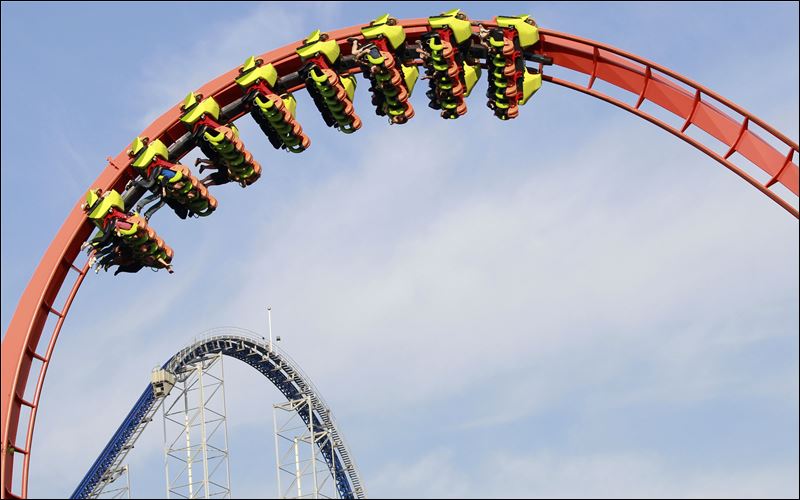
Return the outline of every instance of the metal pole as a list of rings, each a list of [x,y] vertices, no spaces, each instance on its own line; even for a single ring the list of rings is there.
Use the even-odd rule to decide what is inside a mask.
[[[191,427],[189,417],[189,412],[187,383],[188,377],[184,381],[184,421],[186,438],[187,458],[187,465],[188,491],[188,498],[194,498],[193,489],[192,464],[191,442],[190,439]]]
[[[226,470],[228,489],[228,493],[227,498],[232,498],[232,494],[231,490],[232,488],[230,476],[229,453],[227,421],[227,412],[224,383],[223,383],[221,388],[222,390],[223,412],[225,416],[224,423],[224,432],[226,456]],[[221,353],[219,361],[222,380],[224,380],[224,368],[222,355]]]
[[[201,446],[203,465],[203,483],[204,497],[208,500],[209,496],[208,457],[205,406],[206,408],[205,392],[203,376],[204,369],[203,362],[198,363],[198,379],[200,394],[200,408],[201,430]],[[215,360],[212,359],[209,368],[214,364]]]
[[[282,494],[281,483],[281,476],[280,459],[279,444],[277,422],[277,408],[273,405],[273,422],[275,442],[276,467],[277,477],[278,498],[284,498]]]
[[[131,490],[130,477],[129,465],[126,464],[125,468],[126,472],[127,486],[128,495],[128,499],[132,498]]]
[[[298,498],[302,498],[301,481],[300,464],[298,444],[298,439],[296,436],[294,439],[295,467],[296,480],[297,484]]]
[[[314,425],[314,418],[311,398],[307,396],[309,417],[309,428],[311,432],[311,439],[310,443],[311,447],[311,459],[313,483],[313,498],[319,498],[319,488],[317,478],[317,464],[316,459],[317,455],[316,436]]]
[[[167,405],[163,403],[162,408],[162,417],[164,436],[164,458],[165,462],[166,492],[166,498],[169,500],[170,498],[170,488],[169,461],[169,448],[170,448],[167,444],[167,420],[166,415],[167,409]]]
[[[272,352],[273,340],[272,334],[271,317],[271,306],[268,306],[268,319],[269,341],[269,351]]]

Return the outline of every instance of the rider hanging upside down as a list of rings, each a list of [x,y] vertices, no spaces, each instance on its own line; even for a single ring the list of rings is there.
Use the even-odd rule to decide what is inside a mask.
[[[158,139],[151,141],[146,138],[137,137],[128,152],[132,160],[131,166],[139,175],[134,182],[139,186],[152,192],[153,194],[141,200],[134,210],[139,213],[146,206],[154,201],[159,201],[144,213],[145,220],[149,220],[151,216],[165,204],[169,205],[182,220],[190,215],[197,216],[208,216],[216,209],[217,201],[191,172],[187,167],[169,161],[170,154],[168,148]]]
[[[99,189],[89,191],[82,208],[98,229],[98,233],[89,241],[82,245],[82,249],[91,249],[92,255],[90,265],[97,263],[97,270],[115,265],[119,266],[115,274],[122,272],[136,272],[146,266],[157,269],[165,268],[171,273],[173,272],[171,267],[172,251],[146,222],[136,214],[130,215],[125,212],[122,196],[113,189],[104,193]]]
[[[217,164],[213,160],[204,158],[197,158],[195,162],[195,166],[199,166],[199,172],[202,173],[206,170],[213,170],[216,171],[201,180],[201,182],[204,186],[208,187],[216,185],[223,185],[232,181],[228,171],[227,167]]]
[[[357,62],[363,67],[368,67],[369,74],[368,78],[376,82],[382,72],[381,66],[377,64],[372,64],[373,61],[382,60],[382,56],[378,47],[373,43],[366,43],[360,46],[357,38],[351,38],[352,47],[351,52]],[[390,122],[393,124],[402,124],[407,122],[408,118],[403,114],[390,114]],[[373,104],[380,106],[383,104],[378,96],[373,96]],[[370,89],[374,92],[379,92],[378,84],[374,83]]]
[[[220,122],[220,108],[212,96],[202,99],[196,94],[192,92],[187,97],[182,108],[184,112],[181,120],[193,136],[196,144],[203,152],[208,159],[196,163],[204,165],[202,170],[209,168],[217,171],[204,179],[199,183],[205,187],[212,185],[220,185],[233,181],[245,187],[257,181],[261,174],[261,166],[246,149],[239,135],[238,130],[232,123],[224,125]]]
[[[363,74],[370,83],[371,101],[378,116],[386,116],[392,124],[403,124],[415,115],[409,99],[419,75],[418,69],[410,61],[405,32],[395,19],[386,14],[372,21],[369,26],[360,29],[364,40],[363,44],[359,43],[359,39],[354,37],[347,39],[352,44],[351,54],[360,67]]]

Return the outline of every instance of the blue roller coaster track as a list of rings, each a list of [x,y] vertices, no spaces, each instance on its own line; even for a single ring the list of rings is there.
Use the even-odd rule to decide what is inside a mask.
[[[271,382],[289,401],[309,397],[312,405],[311,416],[314,432],[327,431],[332,446],[320,444],[320,449],[341,498],[367,498],[355,465],[327,405],[309,379],[288,355],[253,332],[239,328],[225,327],[204,332],[203,338],[193,343],[172,356],[162,367],[173,374],[209,355],[220,354],[241,360],[254,368]],[[125,457],[165,399],[156,395],[152,385],[148,385],[73,493],[70,498],[97,498],[106,486],[114,482],[120,474]],[[299,407],[296,412],[309,425],[309,412],[307,407]]]

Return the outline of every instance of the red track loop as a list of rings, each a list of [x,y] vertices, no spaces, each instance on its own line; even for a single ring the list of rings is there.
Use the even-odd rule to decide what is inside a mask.
[[[607,45],[570,35],[542,29],[539,51],[553,58],[554,64],[588,75],[586,83],[577,83],[546,75],[543,80],[591,95],[629,111],[655,124],[692,145],[728,168],[761,191],[797,218],[799,210],[770,188],[778,182],[798,196],[798,165],[792,160],[798,149],[798,145],[755,116],[707,88],[657,64]],[[639,98],[633,106],[593,89],[597,78],[630,92]],[[678,129],[640,109],[646,99],[681,118],[683,125]],[[727,146],[725,154],[721,154],[685,133],[691,125],[701,129]],[[740,154],[769,175],[770,179],[762,183],[730,160],[734,153]],[[784,151],[777,150],[754,132],[748,129],[750,123],[755,124],[786,146]],[[730,116],[741,115],[741,119]]]
[[[606,45],[553,31],[540,29],[539,53],[552,57],[555,64],[587,75],[586,83],[577,83],[546,75],[543,80],[591,95],[631,112],[657,125],[702,151],[750,183],[797,218],[798,211],[790,202],[770,188],[779,183],[798,195],[798,166],[794,159],[798,146],[763,121],[713,92],[670,70],[636,56]],[[93,227],[80,208],[81,196],[42,258],[19,303],[2,344],[2,488],[0,495],[4,498],[26,497],[31,447],[36,414],[46,373],[64,319],[88,269],[87,265],[75,266],[82,242],[88,239]],[[90,187],[122,191],[134,173],[125,147],[108,165]],[[151,124],[140,136],[160,140],[169,146],[185,133],[185,127],[180,121],[180,105],[176,105]],[[197,90],[205,97],[213,96],[222,107],[243,95],[234,81],[238,74],[238,66]],[[299,70],[301,62],[294,49],[303,42],[298,42],[258,56],[266,63],[272,63],[281,76]],[[633,106],[596,90],[592,87],[599,78],[639,97]],[[646,99],[683,119],[683,126],[678,129],[641,110]],[[690,126],[698,127],[726,145],[727,150],[723,155],[685,133]],[[350,54],[349,37],[361,38],[360,25],[328,33],[330,38],[338,41],[343,54]],[[767,182],[761,183],[730,160],[736,152],[749,160],[770,177]],[[408,42],[412,44],[428,30],[427,18],[399,21],[405,28]],[[65,304],[59,312],[52,305],[71,270],[75,272],[75,278]],[[33,395],[29,401],[23,398],[34,359],[41,362]],[[785,150],[777,150],[747,127],[756,124],[786,146]],[[51,313],[58,317],[43,353],[37,351],[46,321]],[[12,491],[14,466],[20,454],[23,458],[19,493]],[[22,406],[30,408],[28,421],[19,422]],[[496,27],[492,21],[480,22],[487,27]],[[21,422],[25,431],[24,436],[18,435]]]

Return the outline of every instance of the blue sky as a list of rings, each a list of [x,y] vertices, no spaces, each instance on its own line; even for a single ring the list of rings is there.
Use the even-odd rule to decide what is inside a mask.
[[[314,380],[342,426],[372,497],[432,496],[743,496],[798,496],[798,221],[740,179],[686,144],[627,113],[566,89],[545,85],[514,122],[499,123],[484,106],[482,85],[468,101],[470,113],[457,121],[442,121],[418,91],[412,99],[418,115],[404,127],[391,126],[371,111],[364,79],[360,79],[355,106],[365,126],[350,137],[325,128],[306,94],[298,94],[298,116],[313,144],[302,156],[274,151],[249,117],[239,121],[244,141],[265,168],[261,181],[245,190],[231,184],[214,190],[221,207],[207,219],[180,221],[164,209],[151,222],[175,252],[175,274],[91,275],[75,301],[49,372],[34,441],[30,493],[37,498],[69,495],[146,383],[150,371],[204,329],[227,324],[263,331],[268,302],[284,347]],[[112,156],[124,148],[147,124],[190,91],[254,55],[298,40],[317,27],[328,30],[366,22],[386,11],[400,18],[423,17],[457,6],[476,19],[527,11],[544,27],[596,39],[658,62],[704,84],[766,120],[795,140],[798,136],[798,7],[796,3],[373,3],[278,4],[231,3],[2,3],[2,225],[2,324],[4,332],[34,267],[69,210]],[[235,497],[274,495],[271,407],[281,396],[246,366],[226,362]],[[130,458],[136,496],[161,496],[163,488],[159,429],[150,429]]]

